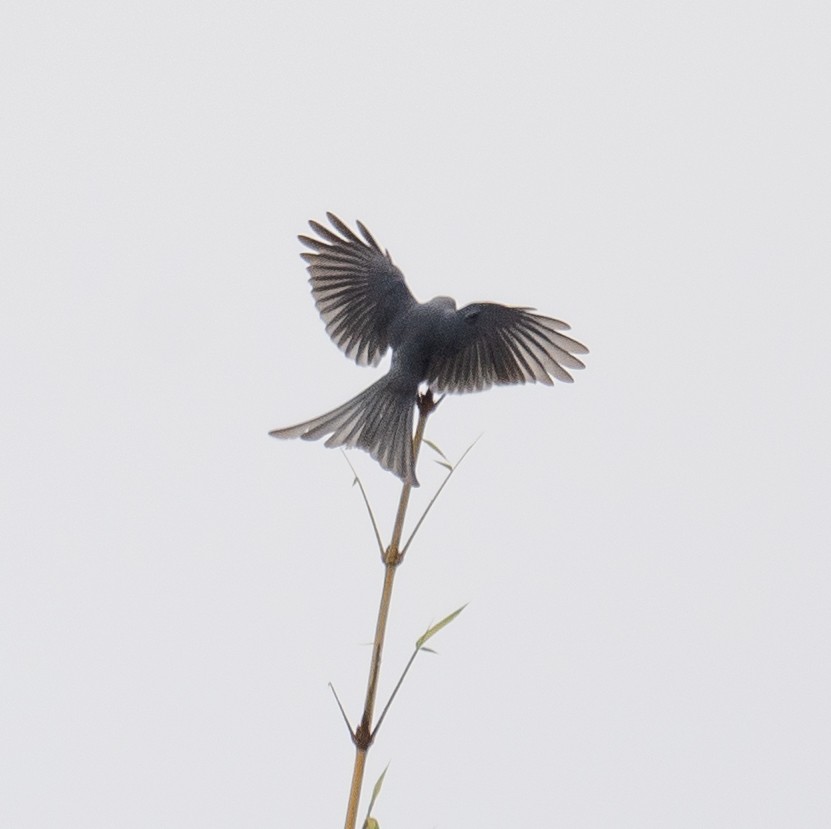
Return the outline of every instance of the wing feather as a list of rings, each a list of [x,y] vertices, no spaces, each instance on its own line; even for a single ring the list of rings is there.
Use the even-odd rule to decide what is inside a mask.
[[[573,382],[569,371],[584,368],[583,362],[574,355],[588,353],[588,349],[577,341],[560,333],[570,328],[566,323],[540,315],[530,308],[505,306],[493,303],[475,303],[459,310],[453,338],[432,360],[429,370],[428,382],[438,392],[468,392],[484,390],[494,385],[522,384],[528,382],[538,382],[551,385],[554,379],[564,382]]]
[[[337,233],[315,220],[308,222],[318,238],[302,235],[298,237],[302,243],[313,251],[300,253],[306,263],[316,306],[331,338],[345,354],[361,365],[377,365],[390,345],[390,332],[394,321],[416,303],[406,284],[403,274],[393,262],[388,252],[382,250],[363,224],[357,223],[362,239],[333,213],[327,213],[327,218]]]

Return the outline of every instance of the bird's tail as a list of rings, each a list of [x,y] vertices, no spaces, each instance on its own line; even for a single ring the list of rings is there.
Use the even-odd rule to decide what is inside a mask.
[[[311,420],[287,428],[272,430],[269,435],[279,438],[300,438],[311,441],[329,435],[326,447],[356,447],[365,450],[385,468],[413,486],[419,485],[415,475],[413,452],[413,417],[417,388],[408,388],[387,375],[338,408]]]

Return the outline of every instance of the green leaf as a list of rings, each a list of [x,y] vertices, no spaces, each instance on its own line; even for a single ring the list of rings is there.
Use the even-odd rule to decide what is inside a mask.
[[[389,764],[388,764],[383,771],[374,785],[371,799],[370,804],[370,809],[377,799],[380,793],[387,770],[388,770]]]
[[[370,816],[374,805],[380,793],[386,773],[389,767],[389,763],[379,777],[374,786],[370,802],[367,811],[367,816],[364,823],[364,829],[379,829],[379,825],[377,821]]]
[[[449,624],[464,610],[468,603],[462,606],[428,629],[416,642],[416,648],[421,649],[425,643],[443,628]]]

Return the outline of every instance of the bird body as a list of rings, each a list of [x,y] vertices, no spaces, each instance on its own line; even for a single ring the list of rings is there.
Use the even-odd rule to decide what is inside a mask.
[[[448,297],[437,297],[425,303],[417,303],[397,319],[391,329],[391,345],[393,352],[393,359],[401,368],[419,375],[419,382],[427,381],[429,375],[431,362],[440,354],[452,348],[454,334],[456,306],[454,300]]]
[[[326,215],[338,234],[313,220],[310,225],[320,238],[298,237],[314,252],[300,254],[308,264],[313,297],[332,340],[359,365],[376,365],[391,347],[392,359],[388,373],[345,404],[315,419],[269,433],[278,438],[299,437],[310,441],[330,434],[326,446],[354,446],[368,451],[381,465],[416,487],[413,453],[413,414],[419,387],[424,382],[435,392],[476,392],[497,385],[536,382],[552,385],[552,378],[572,383],[568,370],[585,368],[576,355],[589,353],[585,346],[562,333],[570,328],[566,323],[537,314],[532,309],[477,302],[458,309],[452,297],[440,296],[420,304],[408,290],[402,273],[359,221],[360,237],[332,213]]]

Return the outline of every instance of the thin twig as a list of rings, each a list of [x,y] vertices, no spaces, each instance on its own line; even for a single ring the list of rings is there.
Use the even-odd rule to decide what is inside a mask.
[[[353,473],[354,477],[354,482],[358,485],[370,518],[381,555],[383,558],[384,552],[383,544],[377,524],[370,504],[362,482],[358,474],[349,460],[345,452],[342,452],[343,456]]]
[[[467,602],[435,624],[430,626],[417,640],[414,651],[410,658],[392,692],[390,697],[373,729],[372,736],[374,740],[389,709],[416,657],[420,651],[435,653],[434,649],[426,647],[425,643],[450,623],[467,607]]]
[[[389,709],[398,692],[420,649],[416,648],[412,654],[405,667],[389,698],[372,730],[372,738],[374,740]]]
[[[403,558],[415,536],[432,507],[456,470],[481,437],[481,434],[466,449],[454,466],[452,466],[426,507],[411,533],[401,552],[401,557]]]
[[[354,740],[355,734],[348,719],[348,717],[341,703],[332,683],[330,681],[329,686],[336,700],[338,707],[349,732],[351,738]]]

